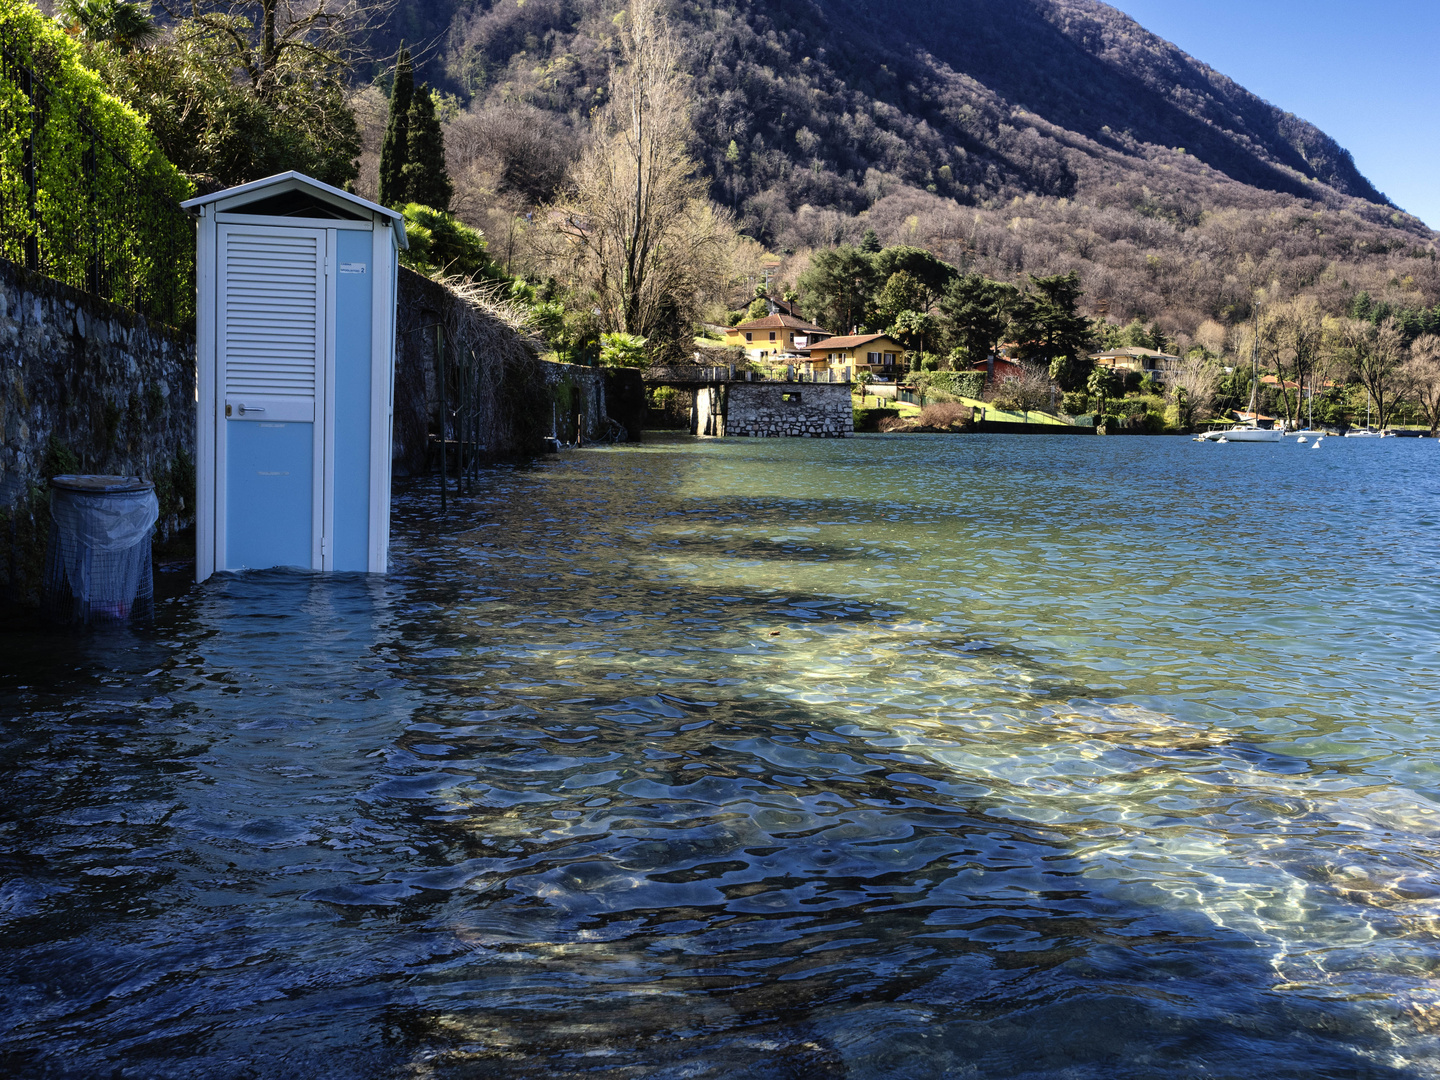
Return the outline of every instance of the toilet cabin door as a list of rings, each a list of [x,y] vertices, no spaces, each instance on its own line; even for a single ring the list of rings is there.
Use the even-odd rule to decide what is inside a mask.
[[[284,566],[327,570],[326,517],[326,404],[329,312],[331,308],[329,264],[333,237],[328,229],[222,224],[218,226],[217,321],[216,515],[217,569],[235,570]]]

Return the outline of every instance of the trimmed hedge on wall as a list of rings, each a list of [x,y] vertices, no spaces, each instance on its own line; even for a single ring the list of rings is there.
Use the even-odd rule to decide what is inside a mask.
[[[944,393],[959,397],[978,399],[982,397],[985,385],[985,373],[972,371],[959,372],[949,371],[925,372],[921,378],[925,389]]]
[[[81,65],[78,45],[34,6],[21,0],[0,0],[0,254],[13,262],[174,325],[186,326],[193,317],[193,229],[177,203],[193,194],[190,183],[163,154],[137,112],[106,92],[98,77]]]

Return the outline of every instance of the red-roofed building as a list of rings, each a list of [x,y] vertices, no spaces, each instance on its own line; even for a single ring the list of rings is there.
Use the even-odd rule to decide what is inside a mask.
[[[1018,377],[1024,374],[1024,370],[1021,364],[1017,361],[1005,356],[993,356],[986,360],[973,364],[971,370],[986,374],[986,386],[998,383],[1003,383],[1009,379]]]
[[[728,330],[725,339],[725,345],[743,348],[749,358],[758,360],[773,359],[786,355],[796,355],[817,341],[831,337],[830,332],[804,319],[791,315],[778,313],[742,323]]]
[[[904,347],[893,339],[884,334],[860,334],[828,337],[806,349],[811,372],[822,372],[832,369],[848,372],[847,379],[862,370],[879,379],[893,379],[904,370]]]
[[[1263,375],[1260,380],[1263,385],[1274,386],[1279,386],[1279,379],[1274,375]],[[1299,384],[1290,380],[1286,380],[1284,384],[1284,389],[1289,390],[1300,389]]]

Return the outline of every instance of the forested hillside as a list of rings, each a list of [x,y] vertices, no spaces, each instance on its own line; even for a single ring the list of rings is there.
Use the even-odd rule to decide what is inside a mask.
[[[1070,196],[1087,178],[1082,156],[1106,149],[1137,157],[1142,147],[1180,148],[1235,180],[1267,190],[1307,196],[1336,192],[1384,203],[1343,149],[1311,125],[1272,107],[1106,6],[1079,0],[898,0],[780,0],[763,4],[722,0],[713,4],[677,3],[675,14],[685,29],[698,101],[696,123],[718,188],[740,201],[780,183],[788,193],[861,208],[868,201],[864,174],[875,168],[896,181],[967,199],[1033,192]],[[610,9],[592,0],[483,0],[457,4],[433,73],[466,94],[522,96],[551,109],[584,111],[605,81]],[[404,21],[438,25],[444,7],[433,3],[431,17],[406,4]]]
[[[732,209],[744,231],[772,250],[800,258],[780,272],[793,279],[808,250],[853,241],[872,228],[883,242],[924,245],[958,266],[1004,277],[1080,270],[1089,307],[1120,319],[1155,319],[1184,335],[1207,319],[1227,321],[1241,314],[1256,275],[1280,278],[1290,290],[1318,291],[1329,306],[1341,306],[1362,289],[1401,308],[1440,302],[1434,233],[1387,202],[1332,139],[1305,121],[1268,104],[1108,6],[1086,0],[724,0],[708,4],[677,0],[672,9],[693,87],[694,150],[717,202]],[[615,48],[616,3],[594,0],[427,0],[398,7],[380,47],[405,37],[421,47],[421,72],[458,99],[463,111],[451,120],[453,171],[477,174],[475,200],[540,204],[563,176],[563,157],[580,144],[590,111],[604,99]]]

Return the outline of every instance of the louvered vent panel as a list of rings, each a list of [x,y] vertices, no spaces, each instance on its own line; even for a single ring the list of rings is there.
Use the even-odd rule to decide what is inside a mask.
[[[225,391],[227,395],[311,397],[315,394],[317,365],[320,348],[319,322],[323,306],[323,290],[321,236],[300,234],[287,236],[228,233],[226,239],[226,293],[223,299],[222,343],[225,359]]]

